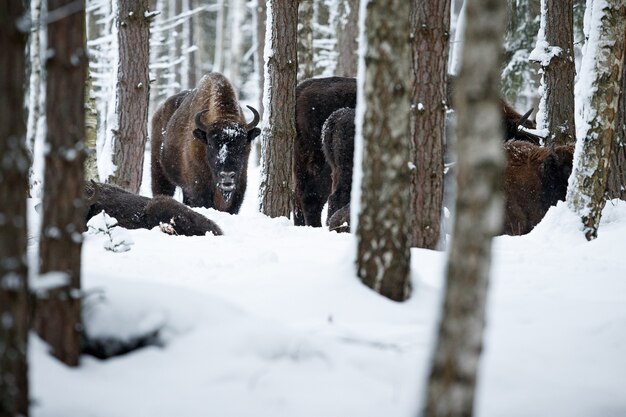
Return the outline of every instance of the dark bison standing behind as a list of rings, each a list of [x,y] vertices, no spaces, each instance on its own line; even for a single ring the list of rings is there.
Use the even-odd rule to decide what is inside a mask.
[[[559,201],[565,200],[569,177],[572,171],[573,161],[574,145],[567,145],[548,147],[540,147],[524,141],[511,141],[504,145],[507,158],[507,164],[504,175],[505,208],[504,233],[510,235],[520,235],[528,233],[540,222],[550,207]]]
[[[356,104],[356,79],[341,77],[330,77],[305,80],[296,87],[296,124],[297,136],[294,145],[294,194],[295,200],[294,221],[296,225],[321,226],[321,213],[331,191],[331,177],[330,168],[326,161],[322,150],[321,135],[323,125],[326,120],[335,110],[345,107],[355,108]]]
[[[350,203],[352,182],[355,127],[355,109],[351,108],[342,108],[332,113],[324,123],[321,136],[324,155],[331,170],[331,180],[332,184],[330,197],[328,199],[327,225],[335,212]]]
[[[236,214],[241,207],[247,183],[247,166],[251,140],[260,134],[258,112],[248,105],[254,116],[253,122],[247,124],[231,83],[222,74],[210,73],[201,79],[196,89],[184,91],[169,98],[156,110],[152,120],[152,155],[152,191],[155,196],[160,194],[172,196],[177,185],[182,188],[184,203],[191,206],[200,206]]]

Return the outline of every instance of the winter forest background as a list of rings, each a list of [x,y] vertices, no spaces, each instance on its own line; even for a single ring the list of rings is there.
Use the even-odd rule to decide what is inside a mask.
[[[626,261],[622,254],[626,241],[626,6],[622,0],[440,0],[267,0],[15,0],[0,5],[0,265],[0,416],[451,416],[626,416]],[[121,227],[125,220],[100,213],[89,219],[86,212],[112,194],[90,190],[100,182],[120,187],[110,205],[153,204],[151,117],[168,97],[195,87],[210,72],[222,73],[232,84],[247,121],[249,105],[260,112],[260,136],[252,141],[243,206],[234,212],[177,204],[180,217],[210,219],[219,232],[185,237],[173,218],[154,227]],[[312,128],[318,102],[296,115],[297,83],[334,76],[356,78],[356,98],[345,106],[354,108],[352,137],[329,123]],[[302,179],[304,139],[350,142],[347,200],[335,208],[343,186],[329,156],[312,169],[312,183],[332,173],[332,194],[324,196],[321,227],[308,217]],[[324,95],[341,102],[345,90]],[[144,217],[142,208],[132,208],[130,217]],[[173,197],[181,203],[185,198],[179,186]]]

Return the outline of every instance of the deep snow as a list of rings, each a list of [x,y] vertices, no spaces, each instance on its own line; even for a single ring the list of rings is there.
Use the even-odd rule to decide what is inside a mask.
[[[412,249],[413,296],[405,303],[393,303],[360,284],[353,271],[355,237],[307,227],[294,227],[286,218],[270,219],[256,212],[259,170],[253,167],[246,200],[239,216],[198,208],[222,227],[224,237],[181,237],[165,235],[156,229],[128,231],[134,243],[127,252],[116,253],[105,250],[106,236],[87,234],[83,249],[83,285],[88,294],[83,315],[90,335],[126,337],[160,328],[163,344],[104,361],[83,355],[79,369],[67,368],[48,355],[46,346],[34,334],[30,340],[32,415],[36,417],[238,416],[343,417],[415,416],[421,402],[443,284],[444,252]],[[597,240],[588,243],[579,229],[577,218],[563,204],[551,209],[544,221],[528,236],[495,238],[484,354],[482,358],[476,416],[618,417],[626,415],[626,201],[607,204]],[[30,240],[31,253],[37,246],[36,232]],[[37,231],[36,220],[31,215],[31,230]]]

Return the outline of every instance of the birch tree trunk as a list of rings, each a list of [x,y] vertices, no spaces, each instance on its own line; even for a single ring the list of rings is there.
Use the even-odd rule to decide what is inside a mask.
[[[504,201],[501,189],[505,160],[501,142],[502,132],[499,85],[502,57],[501,40],[505,31],[507,10],[504,2],[491,0],[467,0],[465,41],[456,93],[454,100],[458,117],[457,131],[458,161],[456,214],[446,273],[446,290],[433,363],[430,374],[424,416],[464,417],[473,415],[474,395],[482,341],[490,263],[492,237],[500,231],[502,226]]]
[[[267,31],[265,41],[266,45],[265,68],[266,75],[264,97],[265,102],[262,137],[262,154],[260,194],[260,212],[272,217],[284,216],[289,217],[292,204],[292,156],[293,142],[296,136],[295,123],[295,94],[297,71],[297,25],[298,11],[297,2],[290,0],[267,0]]]
[[[38,120],[43,117],[41,107],[41,100],[40,96],[42,79],[41,44],[40,38],[42,2],[41,0],[31,0],[30,5],[30,18],[31,22],[29,44],[29,56],[31,69],[29,83],[29,88],[27,130],[27,148],[31,156],[31,161],[34,153],[35,143],[38,131]]]
[[[40,337],[50,344],[53,355],[69,366],[78,366],[80,347],[80,278],[82,234],[84,228],[85,208],[83,199],[84,171],[84,137],[85,133],[84,110],[85,84],[87,70],[84,3],[83,7],[48,24],[48,46],[56,52],[47,61],[47,120],[48,124],[47,143],[49,149],[45,158],[43,216],[40,243],[40,279],[62,280],[58,287],[50,290],[39,298],[36,312],[35,327]],[[75,0],[48,0],[49,13],[69,5],[76,5]]]
[[[335,75],[347,77],[355,77],[357,73],[358,57],[358,15],[359,7],[358,0],[337,0],[337,11],[335,32],[337,37],[337,48],[338,54]]]
[[[626,38],[626,3],[620,0],[593,1],[590,22],[590,31],[581,66],[581,77],[576,89],[581,94],[580,120],[583,124],[577,131],[577,147],[574,158],[574,166],[568,189],[567,198],[568,206],[582,219],[584,236],[589,240],[596,238],[605,200],[611,149],[615,134],[616,118],[624,60],[624,54]]]
[[[223,73],[225,69],[225,62],[224,55],[225,41],[224,37],[226,28],[226,0],[218,0],[218,9],[216,22],[215,43],[213,72]]]
[[[626,52],[623,59],[621,86],[615,126],[616,130],[611,153],[611,162],[607,190],[608,195],[610,199],[618,198],[626,201]]]
[[[566,145],[575,142],[574,107],[574,83],[575,73],[573,27],[573,0],[541,0],[541,24],[536,48],[530,58],[541,64],[542,73],[541,84],[543,92],[540,103],[537,121],[537,129],[549,131],[546,144]]]
[[[113,162],[116,167],[116,173],[110,178],[111,182],[133,193],[138,193],[142,182],[144,154],[147,135],[149,96],[149,23],[148,19],[144,16],[144,12],[149,9],[149,0],[140,0],[131,2],[124,0],[119,0],[118,5],[118,33],[119,59],[117,71],[117,95],[116,112],[118,120],[118,128],[114,133],[114,149]]]
[[[313,4],[313,0],[300,0],[298,6],[298,24],[297,28],[298,56],[298,74],[297,78],[299,82],[313,77],[315,72],[313,42],[313,27],[314,21]]]
[[[412,38],[412,73],[414,82],[411,94],[411,160],[413,164],[411,179],[412,246],[432,249],[436,249],[440,236],[440,223],[443,199],[443,152],[445,115],[447,110],[446,97],[446,79],[449,51],[450,1],[428,2],[413,0],[411,14]]]
[[[410,294],[410,191],[409,152],[410,130],[409,124],[411,92],[409,26],[411,3],[404,0],[392,0],[388,2],[370,2],[362,0],[361,13],[366,13],[364,30],[365,56],[361,58],[365,76],[356,102],[365,106],[364,112],[357,110],[358,115],[356,136],[362,135],[362,178],[357,231],[357,273],[363,283],[379,293],[393,300],[400,301],[406,300]]]
[[[18,30],[18,21],[23,18],[25,11],[22,1],[8,1],[0,3],[0,92],[0,106],[3,110],[0,114],[0,154],[3,162],[0,166],[0,215],[3,219],[0,223],[0,407],[0,415],[9,417],[28,416],[28,372],[27,365],[28,313],[27,216],[26,199],[28,188],[29,157],[26,142],[26,127],[24,123],[24,107],[20,104],[24,102],[25,64],[24,52],[28,33]]]

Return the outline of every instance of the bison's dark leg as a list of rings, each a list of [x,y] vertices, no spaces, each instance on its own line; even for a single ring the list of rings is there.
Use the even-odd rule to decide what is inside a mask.
[[[166,177],[164,173],[159,160],[152,157],[151,174],[151,185],[153,196],[162,195],[173,196],[175,191],[176,186],[169,181]]]
[[[325,162],[320,170],[314,174],[307,175],[301,185],[302,189],[301,200],[304,218],[306,226],[322,227],[321,218],[321,213],[324,205],[329,197],[331,190],[331,181],[330,168]]]

